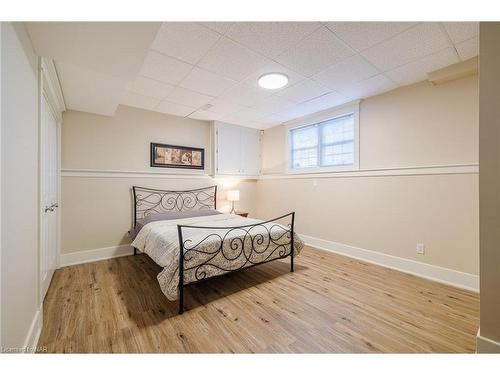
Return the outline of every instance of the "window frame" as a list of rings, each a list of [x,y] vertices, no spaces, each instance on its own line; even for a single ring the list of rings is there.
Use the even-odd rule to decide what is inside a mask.
[[[285,158],[286,162],[286,174],[292,174],[325,173],[332,172],[342,172],[359,170],[359,100],[358,101],[323,111],[286,123],[286,154]],[[320,133],[321,129],[320,124],[324,122],[336,119],[348,115],[353,115],[353,164],[349,165],[333,166],[324,166],[292,168],[292,159],[291,138],[292,130],[314,125],[318,125],[318,132]],[[318,157],[318,162],[321,163],[321,146],[317,147]],[[318,134],[318,144],[322,143],[321,135],[322,134]]]

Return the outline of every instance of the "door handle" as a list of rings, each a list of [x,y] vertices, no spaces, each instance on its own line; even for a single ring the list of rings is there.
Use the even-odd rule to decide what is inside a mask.
[[[46,213],[50,211],[51,212],[53,212],[58,206],[58,204],[56,203],[54,203],[50,206],[45,206],[44,211]]]

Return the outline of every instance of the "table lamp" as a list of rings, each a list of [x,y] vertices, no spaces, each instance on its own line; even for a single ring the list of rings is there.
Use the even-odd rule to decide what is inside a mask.
[[[228,191],[227,192],[227,200],[232,202],[232,208],[230,212],[232,214],[236,213],[235,212],[234,202],[237,201],[239,201],[239,190],[230,190]]]

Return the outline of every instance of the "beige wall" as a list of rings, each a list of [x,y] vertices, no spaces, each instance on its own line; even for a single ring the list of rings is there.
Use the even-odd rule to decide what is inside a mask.
[[[1,200],[1,298],[0,304],[1,312],[1,338],[2,348],[18,348],[23,347],[37,316],[40,304],[38,287],[39,283],[38,237],[39,233],[38,168],[38,97],[37,60],[26,32],[21,24],[2,22],[1,27],[1,148],[2,175]]]
[[[478,76],[476,75],[435,86],[426,81],[398,89],[363,101],[360,106],[360,168],[367,169],[439,165],[447,165],[478,162]]]
[[[280,178],[259,180],[257,194],[258,214],[261,218],[274,216],[293,210],[297,211],[297,228],[300,233],[314,237],[478,275],[478,173],[451,174],[435,175],[319,178],[315,187],[313,178],[289,179]],[[477,75],[434,86],[423,82],[367,99],[360,103],[360,169],[375,169],[465,164],[476,164],[478,160],[478,79]],[[263,171],[267,174],[284,174],[286,163],[286,130],[284,126],[265,130],[263,141]],[[416,254],[416,243],[424,243],[426,247],[425,255]]]
[[[481,291],[480,306],[480,335],[486,340],[478,339],[478,352],[500,352],[500,104],[500,23],[481,23],[480,30],[480,139],[480,177],[479,181],[480,191],[480,287]]]
[[[292,211],[296,212],[296,226],[298,232],[310,236],[448,268],[478,275],[478,184],[476,175],[426,175],[420,176],[395,176],[318,179],[315,187],[310,179],[270,180],[258,181],[258,217],[268,218]],[[426,247],[424,256],[415,253],[416,243],[424,243]]]
[[[120,105],[115,115],[111,117],[74,111],[66,111],[63,116],[62,147],[62,169],[87,169],[133,171],[145,171],[181,173],[203,173],[202,171],[190,170],[150,168],[150,142],[163,143],[205,148],[206,162],[206,171],[210,171],[210,161],[207,157],[210,153],[210,127],[208,122],[137,109]]]
[[[248,180],[226,179],[212,179],[202,171],[155,168],[149,167],[149,150],[150,142],[184,145],[205,148],[206,166],[205,172],[209,172],[210,156],[210,127],[208,122],[176,117],[128,107],[120,106],[114,117],[96,115],[82,112],[68,111],[64,113],[62,129],[62,164],[63,172],[61,192],[62,232],[61,253],[68,253],[122,245],[131,242],[126,232],[131,228],[132,210],[131,186],[136,185],[164,189],[191,189],[217,184],[219,188],[218,195],[218,209],[227,210],[229,202],[225,201],[225,190],[230,189],[239,189],[241,201],[237,203],[237,209],[255,214],[256,196],[256,182]],[[109,173],[99,177],[90,177],[84,173],[74,173],[70,176],[65,170],[134,171],[144,174],[132,174],[125,177],[116,173]],[[162,175],[150,175],[146,173],[165,173]],[[186,174],[185,178],[177,174]]]

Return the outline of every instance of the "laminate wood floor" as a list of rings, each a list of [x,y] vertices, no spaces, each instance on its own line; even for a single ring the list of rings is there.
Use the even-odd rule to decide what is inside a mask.
[[[49,352],[79,353],[84,352],[204,352],[234,352],[238,353],[257,352],[346,352],[353,353],[376,352],[394,353],[431,352],[474,352],[479,319],[479,299],[477,294],[342,256],[306,247],[297,259],[294,273],[289,273],[289,262],[277,261],[187,287],[185,294],[187,312],[177,316],[177,303],[166,300],[155,277],[161,269],[145,255],[131,256],[62,268],[56,271],[44,303],[44,321],[39,346],[46,346]]]

